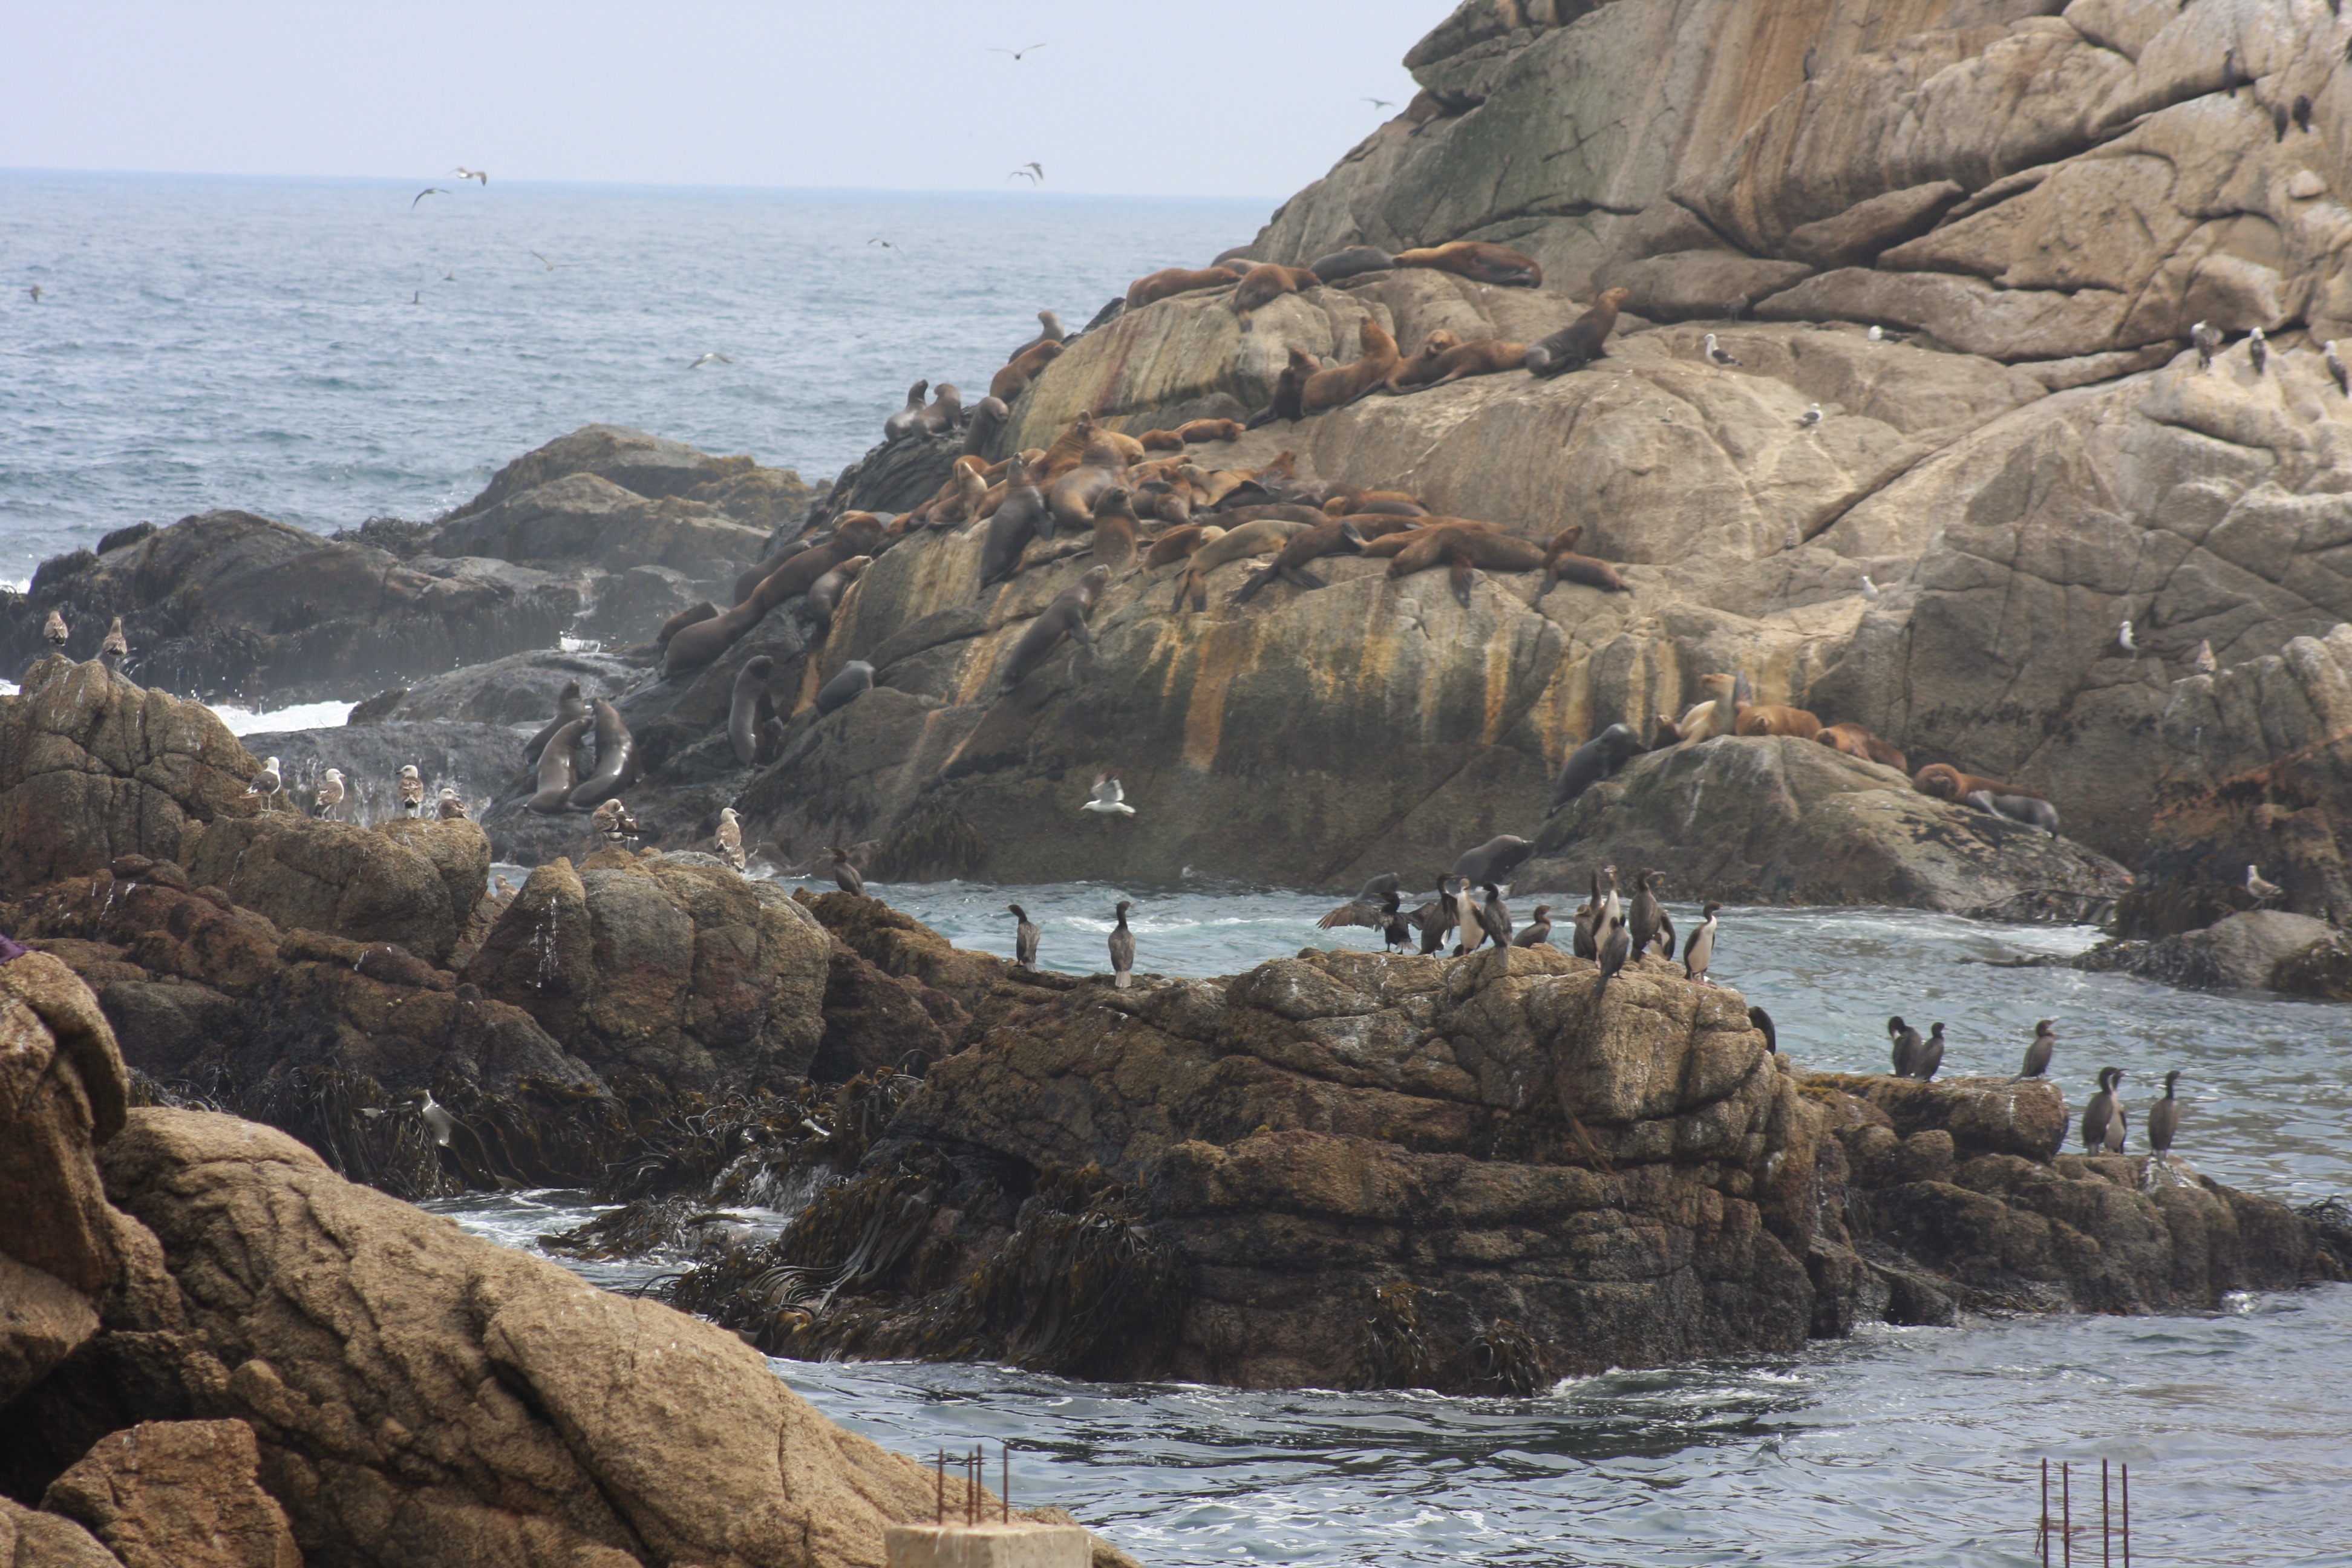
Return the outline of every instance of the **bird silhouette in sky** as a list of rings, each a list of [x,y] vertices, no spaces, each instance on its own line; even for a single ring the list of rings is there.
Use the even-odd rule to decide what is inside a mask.
[[[1034,43],[1020,50],[1000,47],[992,47],[988,51],[1007,54],[1016,61],[1020,60],[1029,52],[1040,47],[1046,47],[1045,43]]]
[[[557,263],[532,249],[530,254],[541,262],[544,268],[551,272],[561,268],[568,268],[577,264],[568,263]]]
[[[454,172],[459,178],[476,180],[486,188],[488,177],[486,171],[470,170],[463,166],[457,166]]]
[[[1362,100],[1379,108],[1384,109],[1394,107],[1393,101],[1369,97]]]
[[[871,246],[878,246],[898,252],[903,257],[903,249],[893,242],[878,237],[869,238],[867,244]]]
[[[450,194],[447,190],[438,187],[429,187],[418,193],[412,202],[412,211],[426,196],[438,194]]]
[[[707,363],[714,363],[732,364],[731,359],[722,353],[711,352],[703,354],[688,366],[688,370],[698,370]]]
[[[1006,176],[1008,180],[1017,177],[1027,179],[1034,185],[1041,184],[1043,179],[1042,164],[1034,161],[1017,168]]]

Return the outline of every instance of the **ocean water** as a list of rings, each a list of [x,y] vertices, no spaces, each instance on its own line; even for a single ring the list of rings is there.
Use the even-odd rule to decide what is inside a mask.
[[[1151,1564],[1910,1564],[1979,1568],[2035,1563],[2040,1461],[2072,1465],[2078,1562],[2097,1562],[2098,1462],[2130,1466],[2134,1560],[2153,1563],[2321,1564],[2352,1562],[2341,1500],[2352,1478],[2352,1287],[2233,1299],[2222,1311],[2179,1318],[1976,1318],[1951,1329],[1878,1327],[1789,1356],[1718,1361],[1571,1380],[1531,1399],[1467,1399],[1424,1393],[1242,1392],[1183,1384],[1093,1384],[988,1366],[774,1362],[778,1374],[842,1423],[909,1454],[1010,1446],[1015,1500],[1060,1503]],[[2215,1179],[2298,1204],[2352,1190],[2343,1138],[2352,1110],[2339,1011],[2272,997],[2179,993],[2121,976],[2004,965],[2021,956],[2072,954],[2097,939],[2089,928],[2018,928],[1903,910],[1725,910],[1714,974],[1773,1013],[1783,1048],[1807,1067],[1883,1071],[1886,1015],[1948,1024],[1948,1073],[2013,1073],[2038,1017],[2059,1020],[2054,1076],[2078,1109],[2099,1066],[2121,1065],[2135,1129],[2166,1069],[2182,1069],[2183,1129],[2175,1151]],[[1378,949],[1374,931],[1314,926],[1338,899],[1225,888],[992,887],[952,883],[871,889],[961,944],[1010,956],[1014,901],[1042,926],[1041,963],[1072,973],[1102,969],[1114,902],[1129,898],[1141,970],[1190,976],[1224,975],[1311,945]],[[478,1233],[520,1247],[594,1213],[578,1193],[486,1195],[434,1205]],[[576,1265],[595,1283],[626,1289],[677,1266],[647,1263]],[[1543,900],[1541,889],[1519,889],[1510,902],[1521,917]]]
[[[211,507],[242,508],[325,532],[380,515],[425,520],[472,496],[504,462],[581,424],[612,421],[828,479],[871,445],[913,380],[954,381],[971,401],[1049,307],[1074,331],[1137,276],[1167,265],[1196,265],[1255,235],[1270,209],[1262,202],[1061,196],[1030,189],[978,196],[460,184],[411,206],[421,183],[0,173],[0,580],[23,582],[40,561],[142,519],[164,523]],[[732,361],[688,369],[706,352]]]

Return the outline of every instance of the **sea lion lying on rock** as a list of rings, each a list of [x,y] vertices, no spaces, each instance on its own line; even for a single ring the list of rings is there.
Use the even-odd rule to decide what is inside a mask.
[[[1393,269],[1398,264],[1397,258],[1391,254],[1374,247],[1365,245],[1348,247],[1318,258],[1309,263],[1308,270],[1314,272],[1326,285],[1372,271]]]
[[[1521,368],[1526,363],[1528,344],[1516,340],[1492,339],[1459,344],[1437,353],[1414,379],[1402,382],[1392,376],[1391,390],[1412,387],[1433,388],[1472,376],[1491,374]]]
[[[1891,767],[1908,774],[1907,760],[1902,752],[1877,737],[1862,725],[1849,721],[1826,726],[1816,739],[1842,752]]]
[[[1306,563],[1329,554],[1361,553],[1364,542],[1360,532],[1344,517],[1311,526],[1287,541],[1270,563],[1252,575],[1236,593],[1232,603],[1237,606],[1246,603],[1267,584],[1278,576],[1305,590],[1319,589],[1328,585],[1327,580],[1304,570]]]
[[[1064,349],[1059,341],[1047,341],[1039,343],[995,373],[989,388],[989,395],[1007,403],[1019,396],[1028,385]]]
[[[1735,733],[1743,736],[1783,735],[1804,739],[1816,739],[1823,728],[1817,716],[1804,710],[1782,704],[1749,704],[1739,708],[1735,722]]]
[[[1418,267],[1446,270],[1476,282],[1503,287],[1540,288],[1542,280],[1541,268],[1534,259],[1507,247],[1487,242],[1456,241],[1432,247],[1411,249],[1396,253],[1393,259],[1397,267]]]
[[[1957,805],[1965,803],[1969,795],[1982,791],[1997,795],[2030,795],[2033,794],[1999,782],[1965,773],[1948,764],[1938,763],[1923,767],[1913,776],[1916,792],[1944,799]]]
[[[1066,637],[1088,647],[1094,642],[1087,619],[1097,595],[1109,580],[1110,569],[1098,564],[1089,569],[1076,583],[1063,590],[1031,624],[1015,644],[1007,661],[999,689],[1009,693]]]
[[[1545,564],[1545,547],[1486,525],[1468,524],[1457,520],[1444,520],[1435,526],[1421,528],[1391,560],[1388,576],[1399,578],[1443,564],[1449,567],[1454,595],[1466,608],[1470,603],[1473,567],[1511,573],[1535,571]]]
[[[1538,598],[1558,582],[1565,580],[1609,592],[1631,592],[1612,564],[1574,552],[1573,545],[1580,541],[1582,524],[1570,524],[1557,533],[1546,546],[1543,563],[1546,583],[1537,595]]]
[[[1348,405],[1385,383],[1400,363],[1397,344],[1373,317],[1366,316],[1360,324],[1360,357],[1347,365],[1318,371],[1307,378],[1301,387],[1300,405],[1303,414],[1308,415]]]
[[[1253,331],[1251,313],[1286,293],[1320,287],[1324,280],[1311,269],[1265,263],[1251,268],[1243,277],[1230,303],[1241,320],[1242,331]]]
[[[1524,359],[1525,367],[1536,376],[1546,377],[1578,369],[1605,355],[1605,342],[1615,328],[1618,310],[1631,295],[1623,287],[1605,290],[1591,307],[1569,326],[1528,347]]]
[[[1990,790],[1979,790],[1967,796],[1968,805],[1999,816],[2043,829],[2053,838],[2059,835],[2059,820],[2054,806],[2040,796],[2019,793],[1999,794]]]
[[[1175,268],[1162,269],[1132,281],[1125,297],[1125,309],[1131,311],[1180,293],[1234,284],[1244,275],[1244,268],[1223,266],[1203,269]]]

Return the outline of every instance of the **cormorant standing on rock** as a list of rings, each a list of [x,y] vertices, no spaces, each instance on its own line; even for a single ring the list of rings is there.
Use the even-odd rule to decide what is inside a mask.
[[[2176,1069],[2166,1073],[2164,1097],[2150,1110],[2146,1131],[2147,1142],[2150,1150],[2158,1153],[2168,1152],[2179,1127],[2181,1106],[2176,1097],[2176,1085],[2181,1072]]]
[[[1939,1068],[1945,1051],[1945,1025],[1939,1021],[1932,1026],[1929,1038],[1920,1048],[1916,1058],[1913,1076],[1923,1081],[1931,1081]]]
[[[2098,1089],[2086,1103],[2080,1128],[2086,1153],[2123,1152],[2126,1120],[2116,1091],[2124,1074],[2123,1069],[2107,1066],[2098,1073]]]
[[[829,850],[832,862],[831,872],[839,890],[864,897],[866,889],[862,876],[851,860],[847,852],[836,847]]]
[[[1124,990],[1131,986],[1136,951],[1135,938],[1128,924],[1127,914],[1131,906],[1129,900],[1120,900],[1116,906],[1116,925],[1108,939],[1108,950],[1114,971],[1114,986]]]
[[[1717,912],[1722,906],[1717,902],[1710,901],[1704,904],[1702,920],[1685,944],[1684,953],[1686,979],[1698,984],[1713,984],[1706,977],[1718,928]]]
[[[1630,907],[1631,944],[1634,957],[1646,952],[1663,930],[1671,943],[1671,921],[1655,896],[1655,886],[1664,879],[1662,874],[1645,870],[1637,872],[1634,879],[1636,890]]]
[[[1907,1025],[1900,1015],[1888,1018],[1886,1029],[1892,1044],[1892,1065],[1895,1077],[1911,1078],[1924,1044],[1917,1031]]]
[[[1596,988],[1596,1005],[1604,994],[1607,983],[1622,970],[1633,952],[1630,933],[1622,921],[1610,921],[1599,942],[1600,985]]]
[[[1551,922],[1549,919],[1550,905],[1538,905],[1534,911],[1529,923],[1513,938],[1513,944],[1521,947],[1531,947],[1550,944]]]
[[[2055,1044],[2054,1020],[2046,1018],[2037,1021],[2034,1035],[2026,1053],[2020,1077],[2035,1078],[2044,1075],[2051,1064]]]
[[[1513,944],[1513,923],[1496,884],[1489,881],[1486,886],[1486,898],[1479,909],[1479,920],[1484,933],[1497,948],[1507,949]]]
[[[1016,917],[1016,948],[1015,962],[1022,968],[1034,970],[1041,935],[1041,929],[1032,921],[1019,904],[1008,904],[1005,909]]]

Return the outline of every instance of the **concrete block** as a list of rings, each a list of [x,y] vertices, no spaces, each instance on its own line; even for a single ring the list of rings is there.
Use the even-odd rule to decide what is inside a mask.
[[[892,1525],[886,1533],[887,1568],[1088,1568],[1092,1552],[1087,1531],[1076,1526],[1016,1521],[1006,1522]]]

